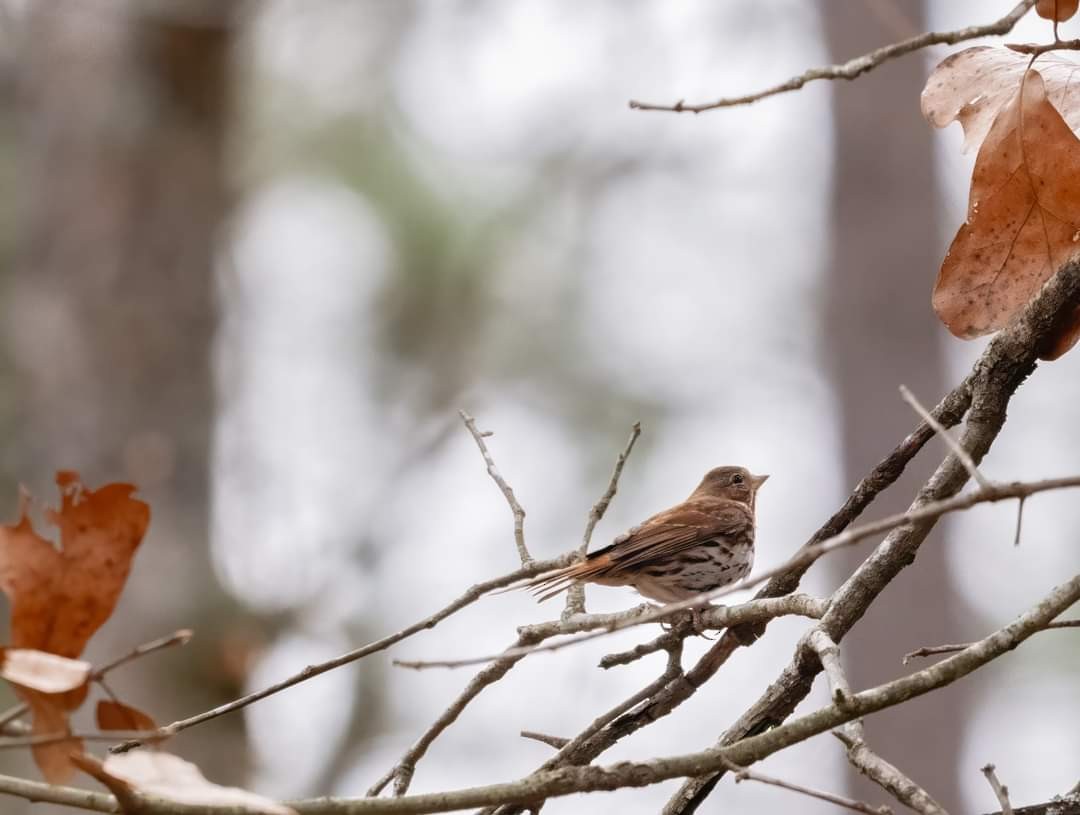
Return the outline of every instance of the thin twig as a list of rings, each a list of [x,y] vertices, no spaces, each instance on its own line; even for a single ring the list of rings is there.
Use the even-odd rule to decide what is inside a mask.
[[[1020,545],[1024,509],[1026,500],[1026,497],[1021,497],[1018,502],[1017,515],[1014,537],[1014,548]]]
[[[399,631],[322,663],[307,666],[301,671],[279,682],[225,704],[159,728],[159,734],[168,737],[194,726],[240,709],[328,671],[384,650],[417,633],[435,627],[438,623],[492,591],[552,569],[567,565],[571,562],[571,555],[565,555],[548,561],[535,561],[512,572],[474,585],[451,603],[433,614]],[[141,745],[136,741],[127,741],[110,748],[110,752],[122,753]]]
[[[750,104],[771,96],[798,90],[808,83],[818,80],[854,79],[887,61],[934,45],[951,44],[992,35],[1004,35],[1010,32],[1021,17],[1035,4],[1036,0],[1023,0],[1008,14],[993,23],[977,26],[971,26],[947,32],[928,32],[875,50],[841,64],[809,69],[802,74],[779,84],[758,92],[737,97],[723,98],[708,103],[686,104],[683,99],[672,105],[646,103],[634,100],[628,102],[631,109],[682,113],[687,112],[697,113],[720,108]]]
[[[127,731],[115,730],[111,731],[63,732],[36,734],[4,738],[0,738],[0,750],[15,749],[46,745],[77,740],[100,742],[113,742],[119,739],[127,739],[138,740],[144,743],[158,741],[168,737],[156,730],[141,731],[137,730]]]
[[[945,809],[932,798],[929,794],[892,764],[873,752],[865,742],[862,720],[854,720],[831,732],[846,746],[847,756],[851,764],[861,773],[890,793],[899,801],[922,815],[948,815]]]
[[[570,740],[569,738],[554,736],[533,731],[524,730],[519,733],[521,737],[542,743],[552,747],[557,750],[565,747]]]
[[[127,653],[95,669],[89,677],[93,680],[99,680],[112,671],[130,662],[157,651],[176,646],[186,645],[194,635],[191,629],[180,629],[170,634],[137,646]]]
[[[852,694],[851,689],[840,661],[839,647],[825,631],[815,628],[811,632],[808,638],[808,644],[818,656],[828,680],[833,701],[841,707],[849,706]]]
[[[579,559],[585,559],[595,527],[603,517],[616,493],[623,468],[641,432],[640,422],[635,422],[632,427],[631,434],[624,449],[617,458],[607,489],[589,512],[581,546],[578,551]],[[568,617],[572,615],[586,613],[585,605],[584,584],[575,582],[568,590],[563,616]]]
[[[736,783],[749,780],[782,788],[868,815],[891,815],[892,811],[888,806],[873,807],[866,803],[810,788],[761,773],[733,763],[727,762],[725,768],[734,773]]]
[[[937,646],[923,647],[905,654],[902,659],[902,664],[908,664],[912,659],[934,655],[952,653],[963,650],[971,645],[971,643],[961,643],[957,644],[945,644]],[[1054,621],[1045,626],[1042,630],[1074,628],[1080,627],[1080,620]]]
[[[663,632],[655,638],[625,651],[617,652],[603,656],[599,662],[598,666],[605,670],[618,666],[630,664],[650,654],[669,649],[694,631],[692,619],[687,618],[677,622],[671,630]]]
[[[972,478],[984,489],[991,487],[989,480],[985,478],[973,461],[969,453],[961,446],[947,429],[938,422],[905,385],[900,385],[899,390],[902,398],[925,422],[929,424],[961,462]]]
[[[418,669],[439,667],[454,668],[487,662],[513,655],[517,656],[540,651],[554,651],[595,639],[629,627],[665,620],[682,611],[701,606],[720,597],[758,585],[773,577],[810,563],[835,550],[851,546],[874,535],[918,522],[928,521],[983,503],[990,503],[1012,498],[1019,498],[1046,491],[1080,487],[1080,476],[1030,482],[1016,482],[996,484],[939,501],[929,502],[900,513],[850,529],[820,543],[802,548],[788,560],[773,568],[733,583],[678,602],[670,603],[629,619],[614,622],[602,630],[590,632],[566,641],[522,648],[506,652],[459,659],[396,662],[400,666]],[[726,627],[736,624],[731,622],[706,623],[706,628]],[[715,609],[710,609],[702,617],[716,621]]]
[[[991,787],[999,803],[1003,815],[1014,815],[1008,794],[1008,788],[1000,783],[995,771],[995,765],[988,763],[981,770]]]
[[[511,510],[514,521],[514,540],[522,567],[528,566],[533,560],[526,547],[524,536],[524,521],[526,513],[518,501],[512,489],[498,470],[483,438],[493,435],[490,431],[482,432],[477,429],[475,419],[463,410],[459,410],[459,414],[467,429],[474,439],[485,462],[488,474],[496,484],[504,496]]]

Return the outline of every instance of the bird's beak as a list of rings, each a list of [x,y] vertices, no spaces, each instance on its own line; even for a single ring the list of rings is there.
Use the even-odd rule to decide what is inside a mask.
[[[755,489],[759,489],[765,482],[769,477],[768,473],[764,475],[751,475],[751,481]]]

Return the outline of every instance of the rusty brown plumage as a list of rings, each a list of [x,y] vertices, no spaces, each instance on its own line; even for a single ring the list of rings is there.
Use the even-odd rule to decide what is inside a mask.
[[[653,516],[619,536],[608,546],[589,554],[584,561],[540,576],[527,584],[543,601],[558,594],[577,582],[616,586],[630,585],[645,597],[665,603],[682,600],[736,581],[749,572],[753,564],[756,492],[769,476],[755,476],[743,467],[724,466],[709,471],[698,486],[685,501]]]

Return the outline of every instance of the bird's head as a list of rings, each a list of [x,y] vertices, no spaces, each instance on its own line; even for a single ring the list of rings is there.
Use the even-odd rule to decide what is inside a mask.
[[[695,490],[691,497],[708,497],[728,499],[748,504],[753,509],[757,490],[762,486],[769,476],[752,474],[746,468],[734,466],[721,466],[709,471]]]

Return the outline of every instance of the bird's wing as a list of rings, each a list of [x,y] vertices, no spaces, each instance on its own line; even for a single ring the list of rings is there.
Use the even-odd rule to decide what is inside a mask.
[[[608,568],[614,570],[643,567],[657,561],[661,561],[688,549],[719,539],[752,542],[753,518],[746,506],[732,501],[727,507],[701,509],[683,506],[659,514],[620,536],[609,546],[590,555],[588,560],[605,560]]]
[[[544,592],[540,602],[559,593],[574,582],[617,577],[629,570],[635,570],[707,542],[722,539],[752,543],[754,523],[752,513],[746,505],[731,501],[726,501],[720,507],[713,502],[696,506],[686,503],[660,513],[617,537],[612,544],[589,554],[586,560],[541,576],[526,585],[537,593]]]

